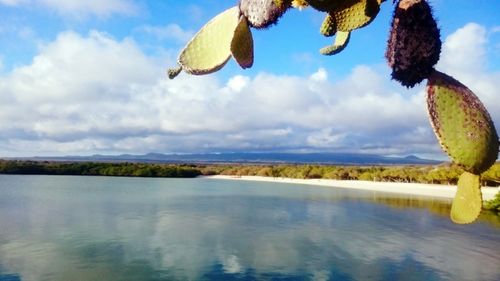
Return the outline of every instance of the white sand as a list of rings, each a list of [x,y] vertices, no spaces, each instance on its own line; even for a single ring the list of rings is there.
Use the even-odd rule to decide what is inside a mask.
[[[355,189],[384,192],[424,196],[436,198],[446,198],[450,199],[454,198],[456,191],[456,186],[431,184],[407,183],[381,182],[365,181],[343,180],[315,179],[303,179],[281,178],[250,176],[229,176],[217,175],[215,176],[209,176],[205,178],[214,179],[237,180],[285,183],[300,184],[320,186],[326,186],[342,188]],[[491,200],[500,190],[498,187],[482,187],[483,200]]]

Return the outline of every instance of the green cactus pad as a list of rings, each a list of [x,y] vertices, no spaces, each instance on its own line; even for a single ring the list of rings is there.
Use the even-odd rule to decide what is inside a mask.
[[[336,26],[335,18],[328,14],[325,18],[320,28],[320,33],[326,37],[330,37],[334,35],[335,35],[336,31],[337,31]]]
[[[233,39],[231,43],[231,51],[232,55],[237,62],[243,69],[250,68],[253,64],[254,58],[253,39],[251,31],[249,27],[247,19],[245,17],[241,17],[240,22],[235,30]]]
[[[241,12],[247,19],[251,26],[258,29],[265,28],[269,27],[271,25],[276,24],[279,19],[287,10],[291,5],[291,1],[287,1],[283,0],[280,1],[276,0],[240,0],[239,4],[239,8]]]
[[[465,172],[460,176],[458,181],[457,192],[453,201],[451,210],[450,215],[452,221],[458,224],[466,224],[471,223],[476,220],[479,215],[481,211],[482,205],[482,196],[480,186],[480,176],[471,173]]]
[[[479,174],[485,171],[492,166],[497,158],[499,147],[498,136],[494,125],[487,111],[481,102],[474,93],[465,86],[453,78],[440,72],[436,71],[429,77],[427,89],[427,103],[430,120],[433,128],[443,150],[447,152],[454,162],[461,166],[467,171],[472,173]]]
[[[185,72],[196,75],[208,74],[216,71],[222,68],[227,62],[231,55],[231,42],[236,28],[239,22],[239,11],[238,7],[233,7],[223,12],[215,17],[202,28],[186,46],[181,53],[178,60],[179,64]]]
[[[334,44],[330,46],[325,47],[321,49],[320,48],[320,53],[324,55],[333,55],[337,54],[343,50],[344,50],[347,45],[348,45],[350,38],[350,32],[347,32],[339,31],[336,36]]]
[[[377,0],[357,0],[359,1],[354,1],[355,3],[346,7],[339,8],[334,10],[330,12],[335,18],[337,26],[337,31],[351,31],[363,27],[367,25],[374,20],[380,10],[379,5]]]

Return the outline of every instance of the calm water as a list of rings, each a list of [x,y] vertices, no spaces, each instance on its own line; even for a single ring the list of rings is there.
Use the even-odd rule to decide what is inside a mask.
[[[0,176],[0,281],[29,280],[500,280],[500,220],[487,212],[474,225],[462,226],[452,224],[448,219],[449,202],[399,198],[387,194],[285,184],[242,182],[201,179],[148,179],[92,177]]]

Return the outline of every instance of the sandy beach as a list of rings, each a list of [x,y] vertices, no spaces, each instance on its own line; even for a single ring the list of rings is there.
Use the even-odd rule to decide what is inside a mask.
[[[318,179],[303,179],[279,178],[252,176],[231,176],[218,175],[205,177],[211,179],[238,180],[249,181],[272,182],[280,183],[303,184],[307,185],[324,186],[343,188],[385,192],[432,197],[433,198],[443,198],[450,199],[454,198],[456,191],[456,186],[431,184],[407,183],[382,182],[362,181],[340,180]],[[498,187],[482,187],[483,200],[491,200],[500,190]]]

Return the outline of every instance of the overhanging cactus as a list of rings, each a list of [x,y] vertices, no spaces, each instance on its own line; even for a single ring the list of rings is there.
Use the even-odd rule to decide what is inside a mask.
[[[493,165],[496,160],[499,149],[498,136],[494,125],[486,109],[477,96],[464,85],[448,75],[436,71],[428,78],[427,95],[427,104],[430,121],[442,148],[456,164],[462,167],[465,171],[459,179],[457,193],[452,205],[451,218],[455,223],[471,223],[478,217],[481,210],[482,200],[480,188],[480,175]]]
[[[478,98],[465,86],[451,77],[433,69],[439,59],[441,48],[440,32],[427,0],[398,0],[396,6],[392,21],[386,56],[392,71],[391,77],[410,88],[428,78],[428,96],[427,102],[430,122],[443,149],[451,159],[465,170],[458,182],[458,190],[452,206],[451,219],[457,223],[470,223],[478,217],[482,203],[480,187],[480,174],[489,168],[497,159],[499,147],[498,135],[489,114]],[[227,10],[217,16],[202,28],[181,52],[178,61],[179,66],[168,71],[169,75],[172,79],[182,71],[197,75],[212,73],[222,68],[232,55],[242,68],[250,68],[253,64],[253,41],[250,27],[258,29],[267,28],[276,23],[281,16],[291,7],[302,9],[309,6],[327,14],[319,32],[326,37],[336,36],[334,44],[323,48],[319,51],[325,55],[332,55],[340,52],[347,46],[352,32],[371,23],[379,13],[380,5],[386,0],[240,0],[238,6]]]
[[[225,11],[217,16],[204,26],[187,45],[180,54],[178,60],[179,68],[169,70],[169,74],[170,78],[174,78],[179,73],[181,69],[190,74],[200,75],[214,72],[222,68],[227,62],[231,55],[231,43],[236,29],[239,23],[239,10],[236,6]]]
[[[433,128],[443,150],[459,165],[466,171],[477,174],[483,173],[494,164],[499,148],[498,136],[494,125],[486,109],[476,95],[464,85],[448,75],[435,71],[428,79],[428,88],[427,102],[429,117]]]
[[[480,176],[478,175],[467,172],[464,172],[459,178],[457,186],[457,192],[453,201],[451,210],[450,215],[452,221],[459,224],[465,224],[470,223],[476,220],[480,213],[482,208],[482,196],[480,188]]]

